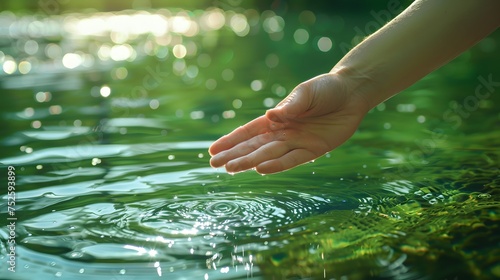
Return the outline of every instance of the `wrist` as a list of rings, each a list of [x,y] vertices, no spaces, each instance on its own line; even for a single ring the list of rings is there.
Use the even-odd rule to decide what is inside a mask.
[[[342,81],[345,85],[349,94],[359,99],[359,100],[364,103],[359,105],[367,112],[374,107],[385,100],[379,100],[378,95],[382,90],[379,84],[369,75],[368,71],[362,71],[354,67],[350,67],[342,65],[336,65],[330,72],[330,73],[338,76]]]

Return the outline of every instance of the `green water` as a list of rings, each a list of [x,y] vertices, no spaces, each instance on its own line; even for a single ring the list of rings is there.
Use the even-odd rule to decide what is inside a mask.
[[[353,15],[345,11],[320,11],[284,10],[278,7],[275,11],[251,9],[203,10],[157,9],[116,13],[85,12],[60,16],[44,14],[17,16],[9,12],[0,12],[0,84],[1,88],[0,171],[2,200],[0,204],[0,267],[2,279],[315,279],[492,279],[500,277],[500,231],[499,226],[500,140],[498,31],[447,65],[369,113],[355,135],[346,144],[314,162],[280,174],[262,176],[250,171],[232,176],[209,166],[207,149],[215,139],[259,115],[282,99],[297,83],[328,70],[342,56],[344,47],[374,20],[367,9]],[[11,241],[15,241],[15,272],[9,271],[12,254]],[[13,197],[7,193],[15,181],[15,206],[7,208]],[[14,232],[7,226],[16,223]]]

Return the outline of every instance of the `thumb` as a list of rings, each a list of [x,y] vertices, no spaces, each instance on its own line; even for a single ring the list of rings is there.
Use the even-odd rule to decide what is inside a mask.
[[[302,84],[297,87],[283,100],[274,108],[267,111],[265,116],[272,121],[276,122],[283,123],[287,122],[287,120],[295,118],[301,115],[307,111],[309,107],[310,101],[307,97],[307,92],[305,89],[305,85]]]

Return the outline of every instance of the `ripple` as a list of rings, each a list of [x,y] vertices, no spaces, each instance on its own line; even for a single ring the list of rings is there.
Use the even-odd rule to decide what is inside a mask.
[[[302,193],[292,191],[285,193],[273,193],[269,192],[257,193],[248,192],[242,193],[221,193],[206,195],[180,195],[166,201],[161,207],[151,209],[144,214],[140,221],[142,227],[159,229],[166,234],[206,234],[215,231],[231,232],[237,228],[240,235],[245,236],[249,234],[260,235],[263,231],[276,229],[312,215],[343,207],[342,202],[334,202],[329,199],[312,196]]]
[[[240,206],[232,201],[220,201],[209,204],[205,210],[207,214],[215,216],[225,216],[229,215],[230,216],[235,214],[240,211]]]
[[[183,149],[206,149],[212,143],[209,141],[193,141],[191,142],[150,143],[144,143],[125,145],[116,144],[102,145],[87,144],[87,143],[75,146],[57,147],[40,149],[28,154],[19,155],[19,156],[0,159],[0,163],[8,165],[17,165],[33,163],[50,163],[67,162],[68,160],[87,159],[96,157],[101,158],[114,156],[129,157],[154,153],[159,151]]]
[[[153,260],[168,262],[184,262],[189,259],[193,265],[218,254],[229,256],[234,253],[235,246],[253,248],[280,247],[288,241],[271,241],[278,236],[291,234],[284,228],[307,217],[337,209],[346,207],[346,201],[327,198],[294,191],[274,192],[267,191],[253,192],[226,192],[203,194],[179,194],[172,196],[172,191],[166,188],[165,192],[158,190],[150,195],[143,194],[139,201],[130,196],[111,195],[112,203],[95,198],[92,203],[88,204],[90,197],[81,197],[81,201],[70,201],[61,203],[72,203],[73,208],[54,212],[33,214],[32,218],[25,221],[20,229],[26,232],[20,240],[24,247],[34,253],[44,254],[48,252],[56,252],[65,260],[114,262],[121,261],[132,262]],[[224,263],[230,264],[231,258],[225,257]],[[298,231],[308,230],[306,226]],[[193,259],[185,258],[188,254]],[[78,208],[75,202],[82,205]],[[119,202],[126,199],[127,203]],[[194,190],[187,189],[186,193]]]

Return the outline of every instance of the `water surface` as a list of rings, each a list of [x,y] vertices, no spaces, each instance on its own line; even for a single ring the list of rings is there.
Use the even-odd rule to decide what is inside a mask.
[[[2,276],[11,279],[85,279],[299,279],[492,279],[500,276],[499,249],[500,120],[498,86],[493,86],[478,99],[474,91],[487,80],[499,81],[496,33],[440,70],[370,112],[352,140],[316,161],[281,174],[263,176],[250,172],[233,175],[209,167],[207,149],[215,139],[271,108],[301,81],[328,70],[343,53],[340,46],[352,39],[354,29],[371,21],[337,13],[331,17],[310,12],[230,11],[215,8],[191,11],[168,9],[111,13],[81,13],[52,16],[0,14],[1,59],[1,171],[2,185],[7,186],[7,166],[15,167],[16,199],[15,214],[9,216],[7,187],[2,188],[0,243]],[[16,273],[8,272],[8,217],[16,217]],[[325,31],[326,22],[332,25],[335,33]],[[456,110],[458,105],[466,109],[463,115]]]

